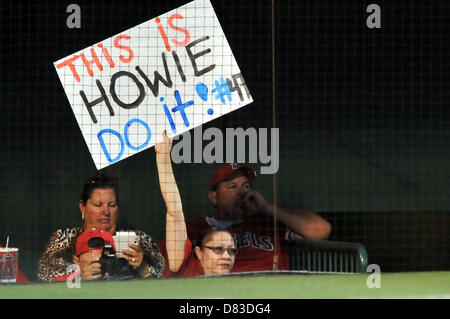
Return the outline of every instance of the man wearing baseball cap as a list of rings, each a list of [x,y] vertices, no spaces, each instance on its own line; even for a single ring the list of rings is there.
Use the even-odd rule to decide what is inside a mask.
[[[93,228],[85,231],[77,238],[76,245],[76,254],[73,258],[75,266],[76,264],[80,271],[56,277],[51,282],[62,281],[66,281],[69,277],[74,278],[79,275],[81,275],[81,279],[86,280],[94,280],[102,278],[101,266],[99,260],[102,255],[103,249],[106,245],[111,245],[115,252],[115,246],[113,238],[109,232]]]
[[[268,202],[261,193],[252,190],[252,184],[256,179],[256,172],[249,166],[233,163],[221,166],[213,175],[210,181],[208,198],[215,211],[214,216],[209,216],[186,222],[187,236],[193,239],[199,238],[202,231],[209,227],[214,226],[227,230],[234,236],[239,252],[232,272],[266,271],[271,270],[289,270],[288,241],[296,238],[317,239],[324,239],[328,237],[331,230],[330,224],[318,214],[304,209],[295,209],[276,206]],[[159,244],[161,251],[165,256],[165,240],[163,239]]]

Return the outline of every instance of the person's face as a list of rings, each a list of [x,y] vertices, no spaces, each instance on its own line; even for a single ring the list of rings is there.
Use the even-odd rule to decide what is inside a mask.
[[[231,254],[225,249],[223,253],[219,254],[212,249],[207,247],[235,248],[235,243],[233,238],[230,233],[221,231],[213,233],[202,245],[202,248],[198,247],[195,248],[196,254],[203,268],[205,275],[225,274],[231,272],[234,265],[235,259],[235,255]]]
[[[109,188],[107,189],[102,189],[98,188],[93,190],[92,194],[85,206],[81,200],[79,205],[81,213],[84,215],[84,225],[85,229],[90,229],[94,228],[106,231],[113,235],[115,232],[118,216],[118,205],[114,189]]]
[[[78,257],[74,256],[74,263],[78,265],[82,268],[89,266],[93,261],[95,261],[99,260],[102,255],[102,253],[103,249],[91,249],[91,250],[82,254]]]
[[[249,212],[248,208],[246,208],[242,201],[244,195],[251,190],[250,180],[245,176],[239,176],[228,181],[223,181],[218,184],[216,191],[211,191],[209,194],[209,198],[212,204],[216,206],[219,218],[224,219],[238,220],[247,217]]]

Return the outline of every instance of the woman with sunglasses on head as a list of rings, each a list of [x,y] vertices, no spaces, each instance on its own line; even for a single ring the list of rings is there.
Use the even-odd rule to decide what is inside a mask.
[[[81,214],[82,226],[60,229],[53,233],[46,247],[39,260],[37,277],[41,281],[49,282],[62,280],[75,269],[74,256],[76,256],[76,244],[78,237],[86,231],[95,230],[107,232],[112,236],[116,235],[116,231],[133,231],[140,238],[137,244],[129,244],[129,249],[121,251],[134,271],[136,278],[161,277],[165,264],[164,259],[152,237],[142,231],[125,229],[118,225],[119,215],[119,188],[116,179],[103,174],[96,174],[88,179],[82,190],[79,202],[79,207]],[[98,258],[94,258],[90,263],[80,263],[82,280],[94,280],[102,278],[101,267]]]
[[[233,236],[228,231],[213,227],[206,230],[198,244],[192,250],[192,242],[187,236],[186,227],[180,195],[177,186],[172,169],[170,154],[172,145],[172,141],[167,136],[163,136],[163,141],[156,146],[158,171],[160,183],[159,184],[167,207],[166,222],[166,235],[165,248],[161,251],[167,251],[167,255],[164,256],[167,261],[163,277],[192,277],[202,275],[216,275],[230,273],[234,265],[235,260],[235,256],[237,252]]]
[[[48,244],[39,261],[37,274],[40,281],[48,281],[63,280],[66,276],[70,275],[75,268],[74,257],[80,258],[76,251],[77,238],[86,231],[94,229],[108,233],[114,237],[116,230],[127,231],[134,231],[139,238],[138,245],[129,244],[129,249],[122,251],[123,256],[135,273],[135,278],[157,278],[161,277],[165,267],[165,260],[152,237],[139,230],[118,229],[119,201],[118,184],[114,179],[102,174],[97,174],[89,179],[83,188],[79,203],[83,226],[57,230],[51,237]],[[82,280],[93,280],[102,278],[100,264],[97,258],[88,263],[79,263]],[[157,163],[159,168],[165,168],[166,157],[171,155],[157,153],[164,150],[164,146],[155,147],[156,155],[156,161],[164,161],[164,163]],[[169,172],[158,172],[164,179],[159,182],[164,183],[166,179],[175,180]],[[168,207],[181,207],[181,203],[166,203]],[[173,201],[171,194],[163,194],[164,198]],[[167,143],[168,139],[165,131],[163,137],[163,143]],[[171,187],[161,187],[162,191]],[[89,254],[91,257],[95,254]]]

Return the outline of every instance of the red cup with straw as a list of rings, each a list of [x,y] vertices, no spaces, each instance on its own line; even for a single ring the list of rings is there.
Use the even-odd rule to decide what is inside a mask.
[[[13,248],[9,247],[9,235],[6,243],[6,247],[0,249],[0,283],[15,283],[17,278],[18,268],[18,256],[19,248]]]

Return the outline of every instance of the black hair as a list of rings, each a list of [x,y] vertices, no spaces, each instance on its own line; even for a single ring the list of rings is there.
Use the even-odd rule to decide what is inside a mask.
[[[94,189],[113,189],[115,193],[116,197],[117,203],[119,203],[119,189],[118,182],[117,178],[111,177],[101,173],[99,173],[91,177],[90,177],[83,187],[80,197],[80,201],[82,201],[84,206],[91,197]]]
[[[206,229],[203,232],[200,238],[201,239],[196,239],[192,241],[193,245],[192,246],[193,254],[196,259],[198,259],[198,255],[194,252],[196,247],[202,248],[203,245],[206,240],[212,235],[217,232],[225,232],[227,233],[235,240],[233,235],[228,230],[221,228],[217,226],[211,226]]]
[[[219,227],[217,226],[211,226],[206,229],[203,232],[200,238],[196,240],[193,241],[194,247],[197,246],[201,247],[205,241],[206,240],[212,235],[217,232],[225,232],[230,234],[232,238],[233,238],[232,234],[227,230]]]

